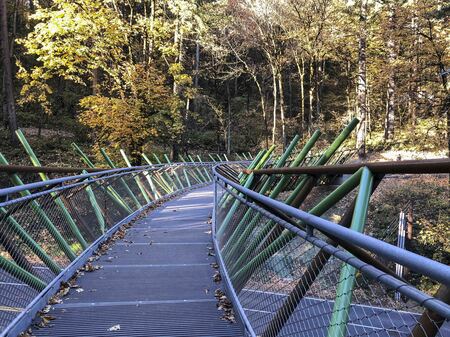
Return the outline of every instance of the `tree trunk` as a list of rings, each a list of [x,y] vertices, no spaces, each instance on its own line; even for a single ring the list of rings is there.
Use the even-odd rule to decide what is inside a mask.
[[[269,129],[267,116],[265,102],[265,98],[264,93],[258,79],[257,79],[256,75],[252,74],[252,76],[254,80],[257,87],[260,98],[260,102],[262,113],[263,118],[265,135],[264,136],[266,145],[266,149],[268,149],[269,145]]]
[[[321,94],[322,81],[323,69],[320,59],[316,64],[316,69],[314,75],[315,97],[315,111],[316,111],[314,120],[316,121],[320,121],[321,119],[321,98],[320,100]]]
[[[153,34],[154,28],[155,16],[155,9],[156,5],[155,0],[151,0],[150,3],[150,30]],[[152,59],[153,47],[154,43],[153,36],[154,35],[152,34],[149,40],[149,45],[148,50],[149,48],[148,60],[149,64]]]
[[[284,99],[283,80],[281,71],[279,71],[277,75],[278,81],[279,92],[280,104],[280,108],[281,126],[282,132],[281,130],[282,136],[282,140],[283,150],[284,150],[286,146],[286,142],[285,121],[285,112]]]
[[[99,70],[100,69],[96,68],[92,70],[92,94],[95,95],[99,94]]]
[[[226,151],[229,156],[231,152],[231,96],[229,83],[228,80],[226,84],[227,94],[227,127],[226,146]]]
[[[194,87],[196,88],[198,87],[199,79],[199,75],[200,57],[200,45],[199,41],[196,41],[196,45],[195,60],[195,70],[194,83]]]
[[[361,0],[360,8],[359,39],[358,62],[358,74],[357,97],[358,117],[360,121],[358,125],[357,132],[356,146],[359,158],[365,157],[366,126],[367,120],[367,84],[366,80],[367,76],[366,71],[366,47],[367,29],[366,31],[367,4],[367,0]]]
[[[411,122],[411,131],[413,135],[416,123],[417,94],[418,90],[418,66],[419,62],[418,41],[418,33],[417,35],[418,28],[418,24],[416,15],[415,14],[411,20],[412,33],[413,37],[413,49],[412,47],[413,54],[410,74],[408,96],[408,110]]]
[[[15,107],[13,88],[13,84],[11,62],[9,46],[8,33],[7,8],[6,4],[6,0],[0,0],[1,24],[1,40],[2,44],[3,64],[3,76],[6,108],[8,120],[8,125],[10,133],[10,139],[12,144],[16,144],[17,140],[15,133],[17,129],[17,121]]]
[[[312,126],[313,114],[314,105],[313,107],[314,93],[313,77],[314,73],[314,61],[312,60],[310,61],[309,78],[309,105],[308,118],[307,125],[308,135],[311,136],[313,125]]]
[[[295,57],[296,64],[298,73],[299,74],[300,96],[300,111],[299,116],[300,114],[299,123],[299,132],[303,137],[303,130],[305,119],[305,91],[304,84],[305,68],[304,59],[302,55],[300,58],[300,63],[298,57]]]
[[[394,138],[395,107],[395,97],[396,91],[395,74],[394,63],[397,57],[395,49],[394,37],[393,37],[395,26],[395,18],[394,9],[392,4],[390,4],[389,23],[389,35],[387,43],[388,51],[389,75],[388,79],[387,94],[387,104],[385,124],[385,130],[384,137],[386,140],[390,140]]]
[[[273,65],[271,64],[272,75],[273,81],[273,92],[272,90],[273,98],[273,118],[272,139],[272,145],[276,144],[275,143],[276,135],[276,129],[277,113],[276,115],[278,100],[277,102],[278,97],[277,88],[277,71]]]

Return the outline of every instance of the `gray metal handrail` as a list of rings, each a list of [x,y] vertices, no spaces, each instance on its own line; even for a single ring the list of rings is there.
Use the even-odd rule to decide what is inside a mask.
[[[213,167],[215,187],[215,209],[213,222],[214,244],[222,275],[237,315],[244,324],[248,336],[272,337],[313,332],[327,337],[369,335],[371,331],[384,331],[388,336],[392,332],[407,336],[443,336],[449,332],[450,306],[439,294],[431,296],[392,272],[389,267],[382,265],[372,255],[364,257],[368,253],[405,266],[424,277],[439,282],[444,290],[450,282],[450,267],[438,262],[313,215],[251,190],[247,182],[244,186],[224,176],[219,164]],[[253,180],[250,171],[247,176],[241,175],[241,183]],[[402,294],[409,304],[404,305],[394,294]],[[360,299],[353,298],[355,293],[361,296],[363,291],[368,293]],[[347,287],[347,278],[358,284]],[[321,287],[328,287],[325,291],[326,296],[321,296]],[[355,325],[360,327],[364,331],[354,332]],[[347,272],[348,268],[354,268],[355,272]],[[290,271],[289,263],[297,272]]]
[[[396,262],[446,285],[450,287],[450,267],[439,262],[430,259],[409,251],[401,249],[395,246],[367,235],[352,230],[341,226],[337,226],[335,223],[290,206],[266,196],[260,194],[242,186],[220,175],[214,166],[213,168],[214,176],[219,180],[232,187],[244,195],[265,205],[279,210],[296,219],[303,221],[314,228],[332,236],[357,245],[370,251],[386,259]]]
[[[16,336],[27,328],[36,314],[60,288],[61,282],[67,282],[77,270],[83,266],[102,243],[109,238],[124,224],[131,220],[145,209],[184,191],[211,183],[210,169],[213,163],[175,163],[115,169],[60,178],[8,188],[0,189],[0,196],[6,197],[6,201],[0,203],[0,238],[3,256],[0,256],[0,275],[3,279],[11,281],[0,286],[2,311],[0,311],[0,336]],[[16,298],[14,294],[9,283],[20,285],[21,296]],[[8,311],[10,307],[14,309],[13,314]]]

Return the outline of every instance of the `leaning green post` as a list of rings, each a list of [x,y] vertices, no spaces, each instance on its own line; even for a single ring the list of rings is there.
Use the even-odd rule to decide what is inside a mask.
[[[316,164],[315,165],[317,166],[322,165],[330,159],[331,157],[347,138],[359,122],[358,118],[354,118],[343,130],[329,147],[322,155],[318,160]]]
[[[155,175],[154,178],[155,182],[167,193],[173,192],[173,189],[169,183],[164,179],[163,175],[157,174],[159,175]],[[141,153],[142,156],[147,163],[149,165],[153,165],[153,164],[149,159],[145,153]],[[149,177],[151,177],[150,173],[149,172]]]
[[[61,210],[63,214],[66,219],[71,230],[77,240],[81,245],[83,249],[87,249],[88,245],[75,222],[60,197],[54,198],[54,200]],[[19,140],[28,154],[34,166],[39,167],[41,166],[40,162],[20,129],[16,130],[16,134]],[[39,174],[42,180],[45,181],[49,179],[45,173],[41,172]],[[52,193],[53,196],[56,196],[56,194]]]
[[[207,182],[207,180],[199,168],[200,167],[196,167],[196,171],[198,172],[200,179],[201,177],[201,182]],[[195,163],[195,161],[191,155],[188,155],[189,158],[192,163]]]
[[[153,155],[156,160],[158,164],[162,164],[162,163],[155,153],[153,153]]]
[[[163,155],[165,159],[168,164],[171,164],[171,162],[167,154],[163,154]]]
[[[233,203],[222,223],[221,226],[217,232],[217,236],[220,237],[223,233],[232,217],[238,208],[240,204],[240,201],[236,199]],[[275,148],[275,146],[272,146],[262,157],[255,167],[257,168],[261,168],[266,162],[269,159],[270,155]],[[244,185],[245,189],[250,187],[253,180],[254,175],[255,174],[251,173],[246,180]]]
[[[248,156],[251,161],[252,157],[252,156],[250,152],[248,152]]]
[[[252,212],[250,208],[244,215],[234,231],[227,241],[230,242],[237,242],[228,250],[224,250],[224,257],[232,256],[237,248],[241,246],[242,242],[245,241],[251,230],[259,220],[260,216],[257,215],[251,219],[250,219]],[[320,136],[320,132],[316,131],[311,138],[305,145],[297,157],[291,165],[293,167],[298,166],[301,161],[306,155]],[[291,154],[300,139],[301,138],[297,135],[293,140],[280,158],[275,167],[282,167]],[[277,184],[269,196],[275,199],[285,186],[289,179],[284,176]],[[269,190],[272,183],[272,177],[270,177],[257,193],[264,194]]]
[[[290,231],[285,229],[278,237],[259,253],[242,267],[238,270],[234,269],[230,273],[232,280],[237,282],[242,283],[242,279],[245,279],[245,275],[248,275],[248,271],[256,268],[278,251],[295,237],[295,234]],[[311,209],[308,213],[317,216],[321,216],[332,207],[336,204],[357,186],[361,179],[362,169],[359,169],[343,183]],[[240,267],[249,255],[248,250],[253,249],[250,246],[246,248],[247,253],[241,255],[235,265]],[[264,231],[260,231],[257,236],[261,237],[264,233]],[[266,235],[271,230],[268,228],[265,233]]]
[[[138,175],[134,175],[136,176],[134,178],[137,185],[147,203],[148,203],[152,200],[151,199],[144,187]],[[124,150],[120,148],[120,152],[124,160],[128,167],[132,167],[131,163],[128,158]]]
[[[60,248],[68,258],[72,261],[76,258],[76,255],[58,230],[50,219],[43,210],[36,200],[32,200],[30,204],[33,209],[43,220],[45,226],[51,235],[55,240]],[[9,175],[10,179],[15,186],[20,186],[25,185],[17,174],[14,173]],[[8,165],[6,158],[0,152],[0,164]],[[19,193],[23,196],[32,195],[27,189]]]
[[[128,206],[118,193],[111,187],[113,186],[107,186],[106,189],[107,194],[111,197],[114,202],[115,202],[128,213],[132,213],[132,209]],[[75,152],[79,154],[82,159],[85,163],[87,165],[91,168],[95,168],[95,166],[92,162],[76,143],[72,143],[71,145]]]
[[[358,122],[353,120],[347,127],[346,126],[337,138],[324,153],[325,154],[321,156],[320,165],[324,165],[327,161],[334,153],[348,136]],[[316,131],[308,143],[310,143],[310,147],[305,146],[294,162],[298,166],[306,156],[314,143],[320,135],[319,131]],[[296,197],[307,183],[307,179],[302,179],[297,185],[294,190],[286,200],[285,203],[288,205],[292,205]],[[275,199],[279,192],[280,193],[285,183],[287,182],[290,175],[285,175],[272,192],[270,196]],[[258,217],[255,217],[248,225],[236,245],[246,239],[254,225],[258,222]],[[350,184],[355,182],[356,176],[355,174],[330,195],[334,195]],[[251,249],[247,249],[245,253],[238,258],[243,261]],[[270,220],[264,228],[268,231],[273,224]],[[259,238],[255,238],[255,242],[258,242]],[[330,200],[330,198],[328,197],[323,200]],[[316,139],[312,142],[314,137]],[[236,247],[232,248],[236,250]]]
[[[270,150],[262,150],[259,152],[257,157],[249,164],[248,169],[254,169],[266,154],[270,155],[269,151],[273,151],[274,147],[273,145]],[[230,200],[231,196],[227,194],[224,194],[219,202],[219,206],[222,208],[223,206],[227,204],[228,200]],[[245,185],[246,181],[249,177],[250,176],[244,173],[242,171],[238,176],[241,185]]]
[[[158,174],[154,176],[154,180],[166,193],[170,193],[174,191],[173,190],[171,186],[164,180],[163,176]],[[160,194],[155,187],[153,182],[152,175],[148,170],[146,176],[148,181],[151,188],[151,189],[155,191],[155,197],[159,198]],[[153,165],[152,163],[146,155],[147,154],[143,153],[141,155],[147,163],[149,165]]]
[[[142,207],[142,206],[128,185],[122,177],[120,177],[119,180],[125,189],[127,193],[133,201],[138,209]],[[102,155],[107,163],[112,169],[116,168],[115,164],[112,161],[107,154],[104,148],[100,148],[100,151]]]
[[[212,180],[210,175],[206,167],[203,167],[204,171],[208,181],[211,182]],[[197,157],[200,163],[203,163],[200,156],[198,154]]]
[[[183,169],[183,173],[186,181],[187,181],[188,185],[188,187],[191,187],[191,184],[186,171],[187,170]],[[182,156],[180,154],[179,156],[183,163],[187,163],[186,162]],[[194,179],[198,179],[199,178],[194,176],[196,175],[192,175],[196,178]]]
[[[243,160],[241,156],[240,157],[239,153],[236,153],[236,155],[241,162]]]
[[[88,181],[85,189],[88,196],[88,198],[92,206],[95,215],[99,224],[101,233],[104,234],[105,232],[105,221],[101,211],[94,193]],[[82,174],[87,174],[87,171],[83,170]],[[89,177],[88,180],[89,181]]]
[[[220,156],[220,154],[216,154],[217,157],[219,162],[222,162],[222,160]]]
[[[74,143],[71,144],[73,149],[77,152],[85,163],[87,165],[92,168],[95,168],[95,166],[92,162],[87,156],[76,143],[72,142]]]
[[[245,160],[249,160],[248,159],[245,153],[242,153],[243,156]]]
[[[227,154],[224,154],[224,157],[228,163],[229,160],[227,156],[225,155]]]
[[[208,154],[208,155],[214,163],[215,161],[216,163],[216,161],[212,155],[210,154]]]
[[[0,255],[0,268],[26,284],[36,290],[40,292],[46,288],[47,284],[38,278],[17,265],[13,262]]]
[[[185,187],[179,177],[175,169],[173,169],[173,173],[175,177],[181,188],[181,189],[185,188]],[[164,157],[169,165],[171,165],[172,164],[170,160],[166,154],[164,154]],[[184,168],[182,168],[184,174],[186,177],[186,174]],[[189,179],[187,182],[190,188],[190,184]],[[154,154],[156,158],[157,158],[155,154]],[[162,163],[160,162],[159,162],[160,164]]]
[[[177,189],[177,185],[172,177],[165,171],[164,174],[167,178],[173,185],[174,186],[174,190]],[[156,160],[158,164],[162,165],[162,163],[158,157],[157,157],[155,153],[153,153],[153,155]],[[183,188],[183,186],[180,181],[181,188]]]
[[[190,186],[191,188],[191,184],[186,171],[183,167],[183,172],[187,183],[189,188]]]
[[[196,172],[192,171],[191,174],[193,177],[194,178],[200,183],[202,182],[202,178],[201,180],[200,178]],[[180,154],[179,156],[183,163],[186,163],[187,162]],[[186,172],[185,175],[186,177]]]
[[[327,337],[342,337],[346,336],[348,322],[353,290],[355,282],[356,269],[348,264],[344,263],[341,270],[338,286],[331,319],[328,329]],[[373,173],[366,167],[364,167],[362,172],[358,194],[356,200],[355,206],[350,229],[359,232],[363,232],[366,221],[368,208],[373,182]]]
[[[17,221],[10,215],[8,213],[3,207],[0,207],[0,213],[6,217],[6,221],[10,224],[12,230],[30,249],[34,253],[38,256],[51,271],[57,275],[61,272],[61,267],[53,261],[53,260],[42,248],[34,239],[29,236],[29,235]]]

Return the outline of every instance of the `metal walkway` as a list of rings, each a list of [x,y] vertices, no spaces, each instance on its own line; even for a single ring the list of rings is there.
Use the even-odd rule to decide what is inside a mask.
[[[77,282],[80,288],[71,290],[62,303],[53,306],[49,314],[55,318],[47,327],[32,330],[34,336],[224,336],[242,336],[241,327],[221,319],[222,312],[217,310],[214,292],[220,285],[213,282],[214,269],[210,266],[216,259],[207,253],[212,245],[210,219],[213,202],[213,192],[211,187],[205,187],[190,192],[182,197],[168,202],[144,218],[137,221],[128,231],[124,239],[116,242],[105,255],[93,263],[101,268],[93,272],[82,275]]]

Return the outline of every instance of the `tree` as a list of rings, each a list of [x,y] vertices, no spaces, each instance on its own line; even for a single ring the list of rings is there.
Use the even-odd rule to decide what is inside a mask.
[[[15,129],[17,131],[17,124],[16,115],[14,94],[10,51],[8,33],[8,26],[7,5],[6,0],[0,0],[1,30],[2,53],[3,77],[4,99],[5,101],[4,108],[6,112],[7,120],[10,133],[10,139],[12,144],[16,143]]]
[[[92,129],[96,144],[111,147],[115,149],[125,148],[136,161],[141,156],[143,145],[156,137],[161,141],[173,142],[182,131],[182,124],[180,116],[177,112],[180,106],[179,101],[165,84],[166,78],[160,71],[152,67],[136,66],[132,71],[128,80],[132,84],[130,96],[118,98],[95,95],[83,98],[80,103],[83,110],[79,117],[81,122]]]
[[[366,55],[367,33],[367,0],[360,0],[360,19],[359,36],[358,40],[359,44],[358,53],[358,79],[357,88],[358,110],[358,117],[360,121],[358,125],[357,134],[356,147],[358,150],[358,156],[361,158],[365,156],[365,145],[367,117],[367,84]]]

